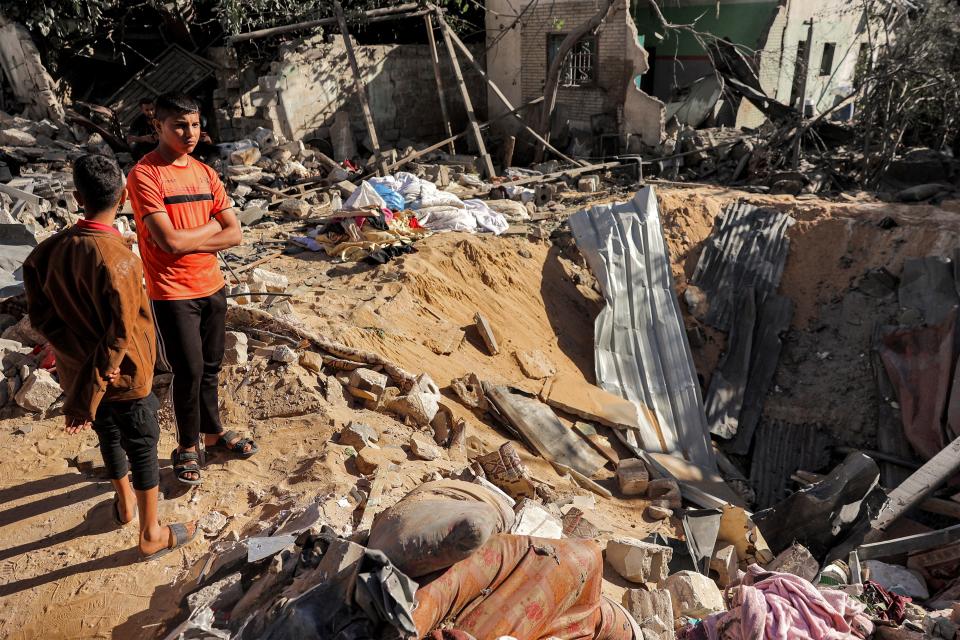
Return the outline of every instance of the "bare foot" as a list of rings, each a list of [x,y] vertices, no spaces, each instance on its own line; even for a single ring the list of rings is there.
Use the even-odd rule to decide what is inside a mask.
[[[169,526],[164,526],[157,524],[152,527],[150,527],[141,532],[139,546],[140,553],[145,557],[167,548],[175,548],[176,544],[175,537],[171,531]],[[198,526],[198,521],[194,520],[183,525],[186,529],[188,538],[192,537]]]

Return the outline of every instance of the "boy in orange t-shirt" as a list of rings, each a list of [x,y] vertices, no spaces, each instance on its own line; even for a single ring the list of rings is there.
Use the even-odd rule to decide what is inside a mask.
[[[200,484],[199,437],[203,433],[205,448],[220,447],[246,458],[257,451],[256,443],[232,431],[224,432],[219,415],[218,390],[220,369],[224,351],[226,303],[224,280],[217,261],[217,252],[238,245],[242,239],[240,227],[220,178],[211,168],[190,156],[201,136],[199,110],[195,100],[181,94],[164,94],[155,101],[158,148],[144,156],[129,173],[127,186],[134,211],[147,288],[155,320],[160,360],[173,371],[173,402],[179,443],[171,456],[178,481],[193,485]]]

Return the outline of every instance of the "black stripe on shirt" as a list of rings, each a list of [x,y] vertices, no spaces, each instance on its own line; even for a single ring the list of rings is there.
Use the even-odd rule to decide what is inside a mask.
[[[164,204],[169,205],[201,201],[213,201],[213,193],[207,193],[205,194],[189,194],[164,197]]]

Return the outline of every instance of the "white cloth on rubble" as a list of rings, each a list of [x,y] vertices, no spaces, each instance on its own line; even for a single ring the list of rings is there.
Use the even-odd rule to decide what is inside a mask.
[[[472,212],[464,208],[443,205],[439,206],[423,207],[415,211],[418,221],[424,227],[432,231],[454,231],[477,232],[477,221]]]
[[[526,206],[520,202],[506,199],[485,200],[485,204],[492,210],[502,215],[509,221],[521,221],[530,219],[529,211]]]
[[[343,204],[343,209],[359,209],[371,207],[382,208],[387,206],[382,197],[378,194],[371,183],[367,181],[363,181],[360,186],[348,198]]]
[[[399,172],[392,175],[370,178],[371,185],[377,184],[386,186],[400,194],[409,208],[415,212],[418,220],[423,227],[432,231],[458,231],[475,232],[479,230],[490,231],[498,235],[504,232],[510,226],[507,220],[501,213],[491,210],[482,200],[468,200],[464,202],[456,195],[440,189],[434,183],[405,172]]]
[[[466,209],[474,216],[477,226],[483,229],[490,231],[496,235],[499,235],[506,231],[509,226],[507,219],[501,214],[490,209],[484,201],[477,199],[465,200]]]

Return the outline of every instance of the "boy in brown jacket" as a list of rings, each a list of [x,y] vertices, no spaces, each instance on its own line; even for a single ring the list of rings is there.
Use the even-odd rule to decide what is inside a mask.
[[[84,209],[85,219],[41,243],[24,262],[23,274],[31,323],[53,345],[60,383],[65,393],[64,410],[66,431],[71,435],[92,427],[97,434],[104,462],[116,492],[113,505],[115,521],[121,526],[140,516],[139,552],[146,558],[155,558],[185,544],[196,536],[196,522],[161,526],[158,521],[158,486],[159,482],[157,400],[152,391],[156,343],[149,301],[143,288],[141,264],[112,225],[125,193],[123,174],[115,162],[105,156],[87,155],[74,162],[75,197]]]

